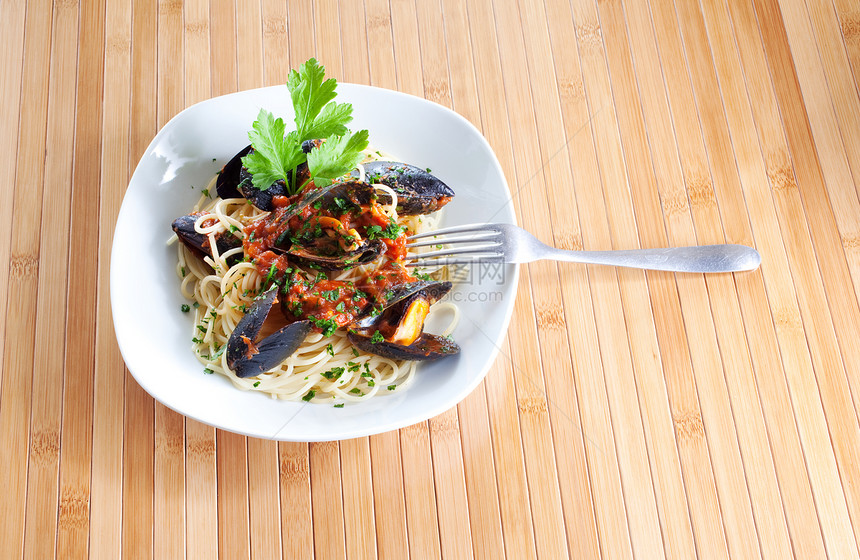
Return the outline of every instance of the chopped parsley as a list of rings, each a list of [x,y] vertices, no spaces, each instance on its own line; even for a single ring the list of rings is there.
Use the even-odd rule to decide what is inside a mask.
[[[266,277],[264,282],[264,286],[269,286],[277,271],[277,266],[274,262],[271,266],[269,271]]]
[[[378,225],[371,225],[366,228],[366,237],[371,240],[385,238],[395,240],[406,230],[406,226],[400,226],[394,221],[390,221],[388,225],[384,228]]]
[[[302,397],[302,400],[307,402],[314,398],[315,394],[315,390],[310,390],[307,394]]]
[[[384,338],[382,334],[377,330],[372,336],[369,341],[373,344],[376,344],[384,341]]]
[[[332,380],[337,379],[341,377],[345,371],[343,367],[336,367],[322,373],[321,375],[327,379]]]
[[[337,328],[336,322],[332,319],[314,319],[310,319],[314,322],[315,326],[321,329],[323,336],[330,336],[334,333]]]
[[[334,289],[320,292],[320,296],[327,300],[332,302],[336,301],[339,297],[339,287]]]
[[[190,311],[190,306],[187,304],[182,304],[180,308],[183,313],[186,313]]]

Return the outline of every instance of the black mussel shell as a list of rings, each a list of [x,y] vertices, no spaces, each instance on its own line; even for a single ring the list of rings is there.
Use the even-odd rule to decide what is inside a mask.
[[[199,215],[192,214],[190,215],[182,216],[174,220],[172,224],[172,228],[181,242],[201,258],[212,255],[208,236],[197,232],[193,227]],[[216,236],[216,245],[220,255],[231,249],[242,246],[242,240],[228,232],[222,232]],[[242,260],[243,254],[237,254],[228,258],[227,261],[231,266]]]
[[[375,190],[370,184],[354,181],[337,182],[323,188],[315,190],[305,195],[295,206],[290,216],[300,213],[306,207],[312,205],[320,205],[324,208],[332,210],[343,209],[345,204],[359,205],[367,205],[376,194]]]
[[[286,181],[281,180],[274,183],[266,189],[258,189],[252,186],[252,175],[242,164],[242,158],[253,152],[252,146],[248,145],[235,155],[222,169],[216,181],[216,189],[218,194],[222,199],[243,197],[247,199],[256,207],[265,211],[271,211],[273,207],[272,201],[275,196],[288,196]],[[310,176],[306,163],[302,163],[297,167],[295,180],[297,187],[304,183]]]
[[[257,208],[264,211],[270,211],[274,209],[273,200],[274,196],[287,196],[287,191],[286,183],[282,180],[275,182],[266,189],[259,189],[252,186],[252,175],[248,172],[246,168],[242,167],[240,171],[240,180],[238,187],[239,192]]]
[[[252,151],[252,146],[248,145],[235,155],[222,169],[216,180],[216,190],[219,197],[223,199],[234,198],[240,198],[243,196],[237,188],[241,180],[240,175],[242,167],[241,159]]]
[[[274,285],[255,301],[244,317],[239,322],[228,340],[226,352],[227,364],[239,378],[252,377],[274,368],[295,352],[312,330],[312,323],[308,320],[294,322],[282,328],[259,342],[255,340],[274,305],[279,287]]]
[[[374,161],[363,164],[365,171],[365,181],[370,184],[381,183],[393,189],[398,195],[398,213],[405,215],[428,214],[437,210],[446,204],[455,193],[451,188],[428,171],[409,164],[386,161]],[[380,193],[379,203],[386,204],[391,200],[386,201],[384,194]],[[350,174],[356,178],[360,176],[359,171],[355,170]]]
[[[264,211],[270,211],[274,209],[273,200],[274,196],[289,196],[288,188],[286,182],[282,180],[275,182],[266,189],[259,189],[252,186],[252,174],[243,166],[240,170],[240,180],[238,185],[238,189],[244,197],[250,201],[254,206]],[[306,163],[301,163],[296,170],[296,183],[297,187],[302,184],[310,177]],[[291,179],[291,172],[288,172],[288,179]]]
[[[312,140],[307,140],[303,141],[301,145],[302,151],[306,154],[311,153],[312,149],[320,146],[326,139],[314,139]]]
[[[334,270],[345,270],[374,261],[386,250],[386,245],[380,240],[366,240],[359,248],[353,251],[347,251],[334,255],[325,255],[314,252],[313,248],[294,245],[286,252],[290,260],[302,266],[329,271]]]

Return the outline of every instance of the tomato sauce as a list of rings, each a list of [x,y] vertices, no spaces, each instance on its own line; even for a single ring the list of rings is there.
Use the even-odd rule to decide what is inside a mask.
[[[376,309],[380,311],[386,294],[393,286],[417,281],[402,264],[406,251],[407,232],[390,219],[375,200],[360,205],[352,201],[341,201],[334,205],[308,204],[297,211],[296,205],[308,193],[308,189],[293,197],[278,196],[273,199],[274,208],[271,213],[245,226],[244,250],[247,259],[254,263],[266,286],[274,281],[282,286],[279,296],[283,313],[288,320],[312,319],[318,330],[324,332],[348,325]],[[290,263],[286,252],[294,242],[313,247],[319,254],[337,254],[349,245],[368,239],[381,239],[386,246],[385,255],[391,260],[356,283],[331,280],[321,273],[317,274],[302,272]]]

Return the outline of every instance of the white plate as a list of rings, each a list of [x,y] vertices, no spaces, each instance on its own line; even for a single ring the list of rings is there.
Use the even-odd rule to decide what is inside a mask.
[[[140,385],[153,397],[171,409],[215,427],[255,437],[292,441],[319,441],[345,439],[379,433],[417,423],[444,412],[466,397],[486,375],[506,332],[515,299],[518,267],[473,268],[465,282],[457,283],[448,297],[460,306],[462,318],[453,336],[463,349],[458,356],[420,365],[416,380],[407,390],[336,408],[330,405],[279,401],[262,394],[237,390],[224,376],[206,375],[191,351],[192,318],[179,310],[183,302],[175,269],[177,247],[167,247],[173,219],[188,212],[213,174],[248,142],[247,132],[262,107],[292,123],[293,111],[285,85],[246,91],[211,99],[187,108],[166,124],[149,145],[130,182],[118,217],[113,244],[111,268],[111,300],[116,334],[125,363]],[[338,101],[350,101],[354,107],[353,130],[368,128],[372,145],[420,167],[429,169],[457,192],[446,208],[442,225],[490,221],[514,223],[515,219],[505,178],[488,143],[468,121],[442,106],[406,94],[359,85],[339,84]]]

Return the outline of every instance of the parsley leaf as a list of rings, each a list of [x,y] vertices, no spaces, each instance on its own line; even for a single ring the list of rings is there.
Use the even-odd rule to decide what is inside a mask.
[[[352,119],[352,105],[348,103],[338,103],[334,101],[337,82],[333,78],[325,79],[325,69],[312,57],[297,69],[290,72],[287,84],[294,109],[296,129],[287,134],[285,122],[262,109],[248,134],[254,151],[242,159],[242,163],[252,175],[252,187],[264,190],[280,180],[287,182],[289,194],[295,194],[302,186],[291,184],[297,167],[306,161],[315,184],[320,187],[328,186],[335,179],[352,170],[363,158],[362,152],[367,146],[368,132],[364,130],[352,134],[346,126]],[[327,139],[322,145],[311,150],[306,156],[301,147],[303,140]]]
[[[341,136],[347,132],[346,124],[352,120],[352,105],[347,103],[339,104],[333,102],[337,83],[335,79],[324,80],[325,68],[321,65],[312,57],[297,69],[291,71],[286,85],[290,91],[295,113],[296,127],[300,141],[322,138],[334,135]]]
[[[267,189],[274,183],[279,180],[287,181],[287,174],[305,160],[301,147],[301,143],[297,138],[297,134],[294,130],[285,136],[285,125],[283,119],[275,118],[273,114],[262,108],[248,135],[254,148],[253,152],[242,158],[242,163],[252,175],[252,186],[259,189]]]
[[[362,130],[354,133],[347,133],[343,135],[330,137],[326,142],[312,150],[308,155],[308,167],[316,185],[320,187],[328,186],[337,178],[354,169],[364,157],[362,151],[368,146],[368,130]]]

